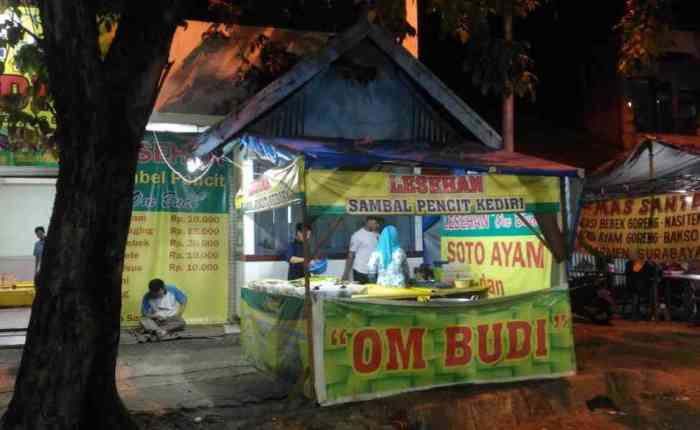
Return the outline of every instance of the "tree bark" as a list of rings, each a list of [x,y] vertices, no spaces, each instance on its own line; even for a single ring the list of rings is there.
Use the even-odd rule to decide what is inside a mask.
[[[514,152],[514,94],[512,90],[508,91],[508,86],[509,82],[506,82],[506,91],[503,96],[502,115],[502,134],[505,152]],[[514,0],[504,0],[503,6],[504,39],[508,45],[513,39],[513,14]]]
[[[107,58],[103,62],[99,55],[95,2],[84,0],[65,1],[49,0],[39,2],[44,30],[44,41],[52,95],[56,106],[59,138],[60,162],[55,201],[40,272],[37,278],[37,290],[13,398],[2,420],[2,429],[137,429],[119,398],[115,376],[120,330],[122,267],[131,214],[135,172],[140,142],[156,96],[161,73],[168,59],[169,47],[180,15],[176,0],[150,0],[146,2],[125,2],[116,36]]]

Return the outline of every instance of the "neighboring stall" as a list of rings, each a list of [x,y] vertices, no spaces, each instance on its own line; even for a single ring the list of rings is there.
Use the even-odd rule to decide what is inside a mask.
[[[577,239],[577,251],[611,260],[617,259],[616,269],[618,274],[624,270],[624,261],[634,250],[641,258],[653,261],[669,269],[663,272],[663,278],[700,280],[692,264],[700,259],[700,155],[700,150],[692,147],[682,147],[650,139],[641,143],[622,158],[609,163],[587,179],[582,198],[582,209],[578,218]],[[685,291],[693,284],[669,282],[665,300],[668,307],[680,305],[684,312],[692,312],[695,304],[689,301],[691,291]],[[659,292],[653,292],[652,317],[657,315]],[[671,292],[682,300],[671,300]],[[658,286],[660,279],[653,281],[653,289]]]

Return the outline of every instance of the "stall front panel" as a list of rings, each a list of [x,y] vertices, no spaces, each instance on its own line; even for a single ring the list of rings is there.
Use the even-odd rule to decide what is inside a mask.
[[[560,377],[574,374],[576,366],[568,291],[562,288],[467,304],[421,305],[391,301],[367,301],[334,299],[314,300],[314,327],[315,381],[317,400],[324,405],[366,400],[430,388],[468,383],[477,384]]]
[[[258,369],[274,376],[281,381],[291,385],[295,385],[303,381],[304,370],[308,368],[308,343],[306,329],[307,325],[304,315],[304,299],[300,297],[289,296],[243,288],[241,296],[241,340],[245,358]]]

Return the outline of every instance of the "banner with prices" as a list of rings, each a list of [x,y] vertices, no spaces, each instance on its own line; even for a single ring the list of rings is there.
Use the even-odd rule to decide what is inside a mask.
[[[187,173],[185,165],[188,152],[183,149],[192,135],[158,133],[157,139],[143,142],[136,174],[132,217],[126,251],[122,285],[122,325],[136,325],[140,317],[141,301],[151,279],[159,278],[183,291],[189,298],[183,318],[189,323],[211,324],[224,322],[228,317],[228,253],[229,233],[228,210],[229,206],[228,173],[229,166],[225,164],[214,164],[203,177],[191,184],[186,183],[174,170]],[[168,167],[164,156],[173,168]]]

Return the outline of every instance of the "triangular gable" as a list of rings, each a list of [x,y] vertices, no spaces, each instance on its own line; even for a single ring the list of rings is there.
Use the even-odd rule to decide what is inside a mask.
[[[201,156],[212,151],[244,130],[249,125],[264,115],[329,67],[333,63],[365,39],[369,39],[428,95],[446,111],[455,121],[476,136],[486,148],[499,149],[503,146],[500,135],[494,130],[458,96],[448,88],[425,66],[412,56],[401,46],[395,42],[382,30],[366,20],[361,20],[358,24],[331,40],[325,49],[315,56],[304,59],[291,70],[255,95],[237,112],[232,113],[198,138],[196,154]]]

